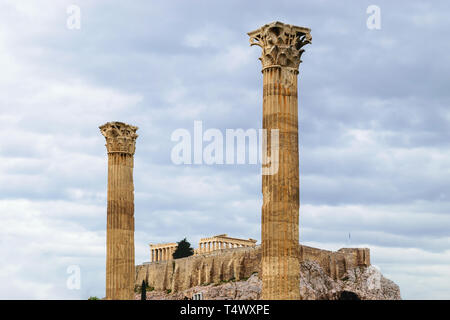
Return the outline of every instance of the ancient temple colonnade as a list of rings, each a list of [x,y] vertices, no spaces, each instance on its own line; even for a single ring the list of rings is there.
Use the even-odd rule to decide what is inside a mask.
[[[212,237],[204,238],[200,239],[198,249],[196,250],[196,254],[199,254],[211,252],[217,250],[232,248],[247,247],[251,247],[256,245],[257,240],[251,239],[247,239],[231,238],[226,234],[217,235]]]
[[[234,248],[247,247],[252,247],[256,245],[257,240],[251,239],[247,239],[231,238],[226,234],[222,234],[211,237],[203,238],[199,240],[198,248],[194,250],[194,255],[203,254],[211,252],[217,250]],[[150,262],[156,262],[169,260],[173,259],[173,254],[177,247],[177,243],[165,243],[163,244],[150,244]]]
[[[150,247],[150,261],[153,262],[169,260],[173,259],[173,256],[172,256],[175,251],[177,247],[177,243],[167,243],[163,244],[151,244]]]

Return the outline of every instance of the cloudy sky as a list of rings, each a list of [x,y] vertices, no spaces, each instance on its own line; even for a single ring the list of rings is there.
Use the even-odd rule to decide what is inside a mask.
[[[149,260],[148,243],[177,241],[186,236],[195,246],[200,237],[223,233],[260,240],[261,179],[258,165],[174,165],[169,157],[175,144],[170,138],[173,131],[182,127],[192,132],[195,119],[203,121],[203,129],[261,128],[262,116],[262,82],[259,47],[249,47],[247,32],[275,20],[312,28],[313,43],[305,48],[299,82],[299,117],[301,206],[300,211],[300,239],[303,244],[335,250],[345,246],[370,247],[372,263],[380,268],[384,275],[399,284],[403,299],[450,299],[450,87],[450,26],[448,1],[436,1],[426,4],[419,1],[299,1],[170,1],[3,0],[0,4],[0,299],[85,299],[92,296],[104,297],[107,158],[105,144],[97,126],[109,121],[122,121],[139,126],[135,166],[136,264]],[[373,3],[381,8],[381,30],[368,30],[366,8]],[[81,29],[67,28],[67,8],[74,3],[81,9]],[[80,266],[82,287],[76,290],[67,288],[68,266]]]

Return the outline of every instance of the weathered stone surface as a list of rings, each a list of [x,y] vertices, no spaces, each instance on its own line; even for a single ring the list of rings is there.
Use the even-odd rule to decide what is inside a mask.
[[[383,276],[379,270],[372,266],[360,266],[350,269],[339,279],[333,279],[322,269],[318,263],[310,261],[306,261],[301,264],[301,277],[300,286],[301,298],[305,300],[337,300],[343,298],[343,292],[356,294],[357,297],[362,300],[397,300],[401,299],[399,287],[393,282]]]
[[[255,250],[254,247],[246,247],[242,248],[238,248],[218,250],[205,254],[197,255],[185,258],[168,261],[160,261],[142,265],[136,266],[136,278],[135,285],[139,287],[145,278],[149,286],[153,287],[157,290],[170,290],[174,292],[182,291],[197,285],[213,283],[218,283],[221,281],[229,281],[233,279],[239,280],[243,278],[247,278],[254,272],[259,272],[261,255],[260,250]]]
[[[318,262],[310,261],[305,261],[300,264],[300,298],[304,300],[335,300],[342,299],[347,292],[361,300],[396,300],[401,299],[399,287],[391,281],[385,278],[377,269],[372,266],[368,267],[364,266],[352,268],[340,279],[332,279],[321,267]],[[191,299],[194,293],[202,293],[204,300],[257,300],[261,299],[261,293],[262,281],[259,279],[258,274],[254,273],[247,279],[240,281],[215,284],[211,284],[204,286],[196,286],[180,292],[172,293],[165,291],[156,290],[147,292],[147,300],[181,300],[186,298]],[[140,295],[136,294],[134,299],[140,299]]]
[[[257,240],[253,239],[243,239],[230,237],[226,234],[220,234],[211,237],[201,238],[198,244],[198,248],[194,250],[194,255],[203,254],[218,250],[231,248],[248,247],[255,247]],[[173,254],[177,247],[177,243],[160,243],[156,244],[150,244],[150,262],[167,260],[171,260]]]
[[[251,45],[256,45],[260,46],[262,50],[262,54],[260,58],[263,68],[274,66],[290,67],[291,68],[298,69],[299,65],[301,62],[301,56],[304,51],[302,48],[305,44],[311,43],[311,36],[309,28],[295,26],[282,23],[277,21],[267,24],[256,30],[248,33]]]
[[[299,166],[298,141],[298,119],[297,82],[298,68],[304,51],[302,47],[311,42],[310,29],[286,24],[279,22],[273,22],[249,33],[250,44],[260,46],[262,50],[261,56],[263,79],[263,128],[271,137],[266,147],[271,151],[271,163],[263,166],[263,173],[266,166],[275,167],[269,174],[262,174],[262,191],[263,195],[261,235],[262,247],[262,299],[300,299],[299,284]],[[276,149],[276,155],[272,154],[272,134],[279,134]]]
[[[105,136],[108,155],[108,178],[107,201],[107,243],[106,266],[106,299],[121,300],[134,298],[135,263],[134,240],[134,196],[133,169],[136,135],[137,127],[131,126],[121,122],[109,122],[100,127],[101,133]]]
[[[136,266],[136,275],[135,286],[140,286],[145,279],[149,286],[161,291],[170,290],[174,293],[199,285],[232,281],[250,277],[254,273],[261,273],[261,246],[217,250],[210,253],[197,255],[185,258],[168,261],[159,261]],[[370,253],[368,248],[345,248],[336,252],[300,245],[299,262],[306,261],[315,261],[328,276],[334,280],[339,279],[350,269],[360,266],[370,266]]]
[[[135,151],[135,146],[136,140],[138,136],[136,133],[138,127],[126,124],[122,122],[109,122],[99,127],[102,134],[105,137],[108,154],[115,153],[134,155]]]
[[[202,292],[204,300],[256,300],[260,299],[261,293],[261,280],[259,279],[257,274],[253,274],[247,279],[240,281],[232,281],[224,283],[204,285],[205,286],[196,286],[184,291],[179,292],[172,294],[165,291],[153,291],[147,292],[147,300],[182,300],[186,298],[192,298],[193,294]],[[141,299],[140,295],[136,294],[135,299]]]
[[[400,290],[399,286],[392,281],[384,277],[378,269],[373,266],[370,266],[366,268],[361,267],[350,270],[341,278],[342,282],[341,282],[343,290],[344,290],[356,293],[362,300],[374,300],[378,299],[387,300],[397,300],[401,299]]]

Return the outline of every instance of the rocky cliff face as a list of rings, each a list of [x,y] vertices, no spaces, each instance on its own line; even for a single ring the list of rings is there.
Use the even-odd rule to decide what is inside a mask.
[[[210,253],[174,260],[155,262],[148,264],[141,265],[136,267],[136,286],[140,286],[143,280],[146,280],[149,286],[153,287],[157,290],[170,290],[174,292],[182,291],[200,285],[235,280],[239,281],[240,279],[250,277],[252,273],[259,272],[260,268],[261,252],[252,248],[234,248],[214,251]]]
[[[329,300],[350,299],[373,300],[396,300],[401,299],[399,287],[394,283],[386,278],[373,266],[367,266],[356,267],[349,270],[339,279],[334,279],[327,274],[317,262],[313,261],[305,261],[301,263],[301,273],[300,286],[301,298],[305,300]],[[168,291],[154,290],[147,293],[147,300],[174,300],[191,299],[194,294],[201,293],[204,300],[256,300],[260,299],[261,293],[261,281],[256,272],[247,279],[241,279],[241,281],[233,281],[222,282],[200,286],[195,286],[186,290],[173,293],[168,293]],[[140,294],[136,294],[136,299],[140,299]]]
[[[301,264],[301,273],[300,288],[302,299],[311,300],[330,300],[349,299],[372,300],[401,300],[399,287],[392,281],[384,277],[379,270],[372,266],[361,266],[350,269],[339,279],[333,279],[325,273],[323,269],[315,262],[311,261],[306,261]]]
[[[139,287],[144,279],[149,285],[157,290],[170,290],[174,292],[186,290],[192,287],[200,285],[235,280],[247,279],[254,273],[260,273],[261,267],[261,246],[241,248],[224,249],[180,259],[148,263],[136,267],[136,278],[135,285]],[[335,252],[299,245],[299,261],[316,261],[325,273],[335,280],[341,278],[348,270],[358,266],[370,266],[370,253],[368,248],[344,248]]]
[[[194,293],[203,292],[203,299],[236,299],[251,300],[260,298],[261,282],[257,275],[261,272],[261,251],[260,246],[253,247],[226,249],[180,259],[150,263],[137,266],[135,286],[139,287],[144,279],[152,289],[148,294],[150,299],[182,299],[186,297],[191,298]],[[398,286],[391,281],[383,277],[377,269],[370,265],[370,251],[366,248],[345,248],[334,252],[300,245],[299,259],[301,266],[301,274],[300,287],[302,299],[335,299],[357,297],[361,299],[400,299],[400,292]]]

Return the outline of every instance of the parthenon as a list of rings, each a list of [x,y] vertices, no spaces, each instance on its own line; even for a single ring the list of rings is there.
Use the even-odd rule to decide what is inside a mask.
[[[194,255],[205,254],[217,250],[234,248],[245,247],[255,247],[257,240],[249,238],[250,239],[244,239],[228,237],[227,233],[214,236],[205,238],[201,238],[198,245],[198,248],[194,250]],[[150,262],[164,261],[173,259],[172,255],[177,247],[177,243],[166,243],[162,244],[150,244]]]
[[[177,243],[166,243],[164,244],[150,244],[150,260],[151,262],[158,261],[162,261],[174,259],[173,258],[172,256],[177,247]]]
[[[217,250],[224,249],[242,247],[250,247],[256,245],[257,240],[251,239],[243,239],[228,237],[228,234],[221,234],[212,237],[204,238],[200,239],[198,248],[196,253],[199,254],[206,253]]]

